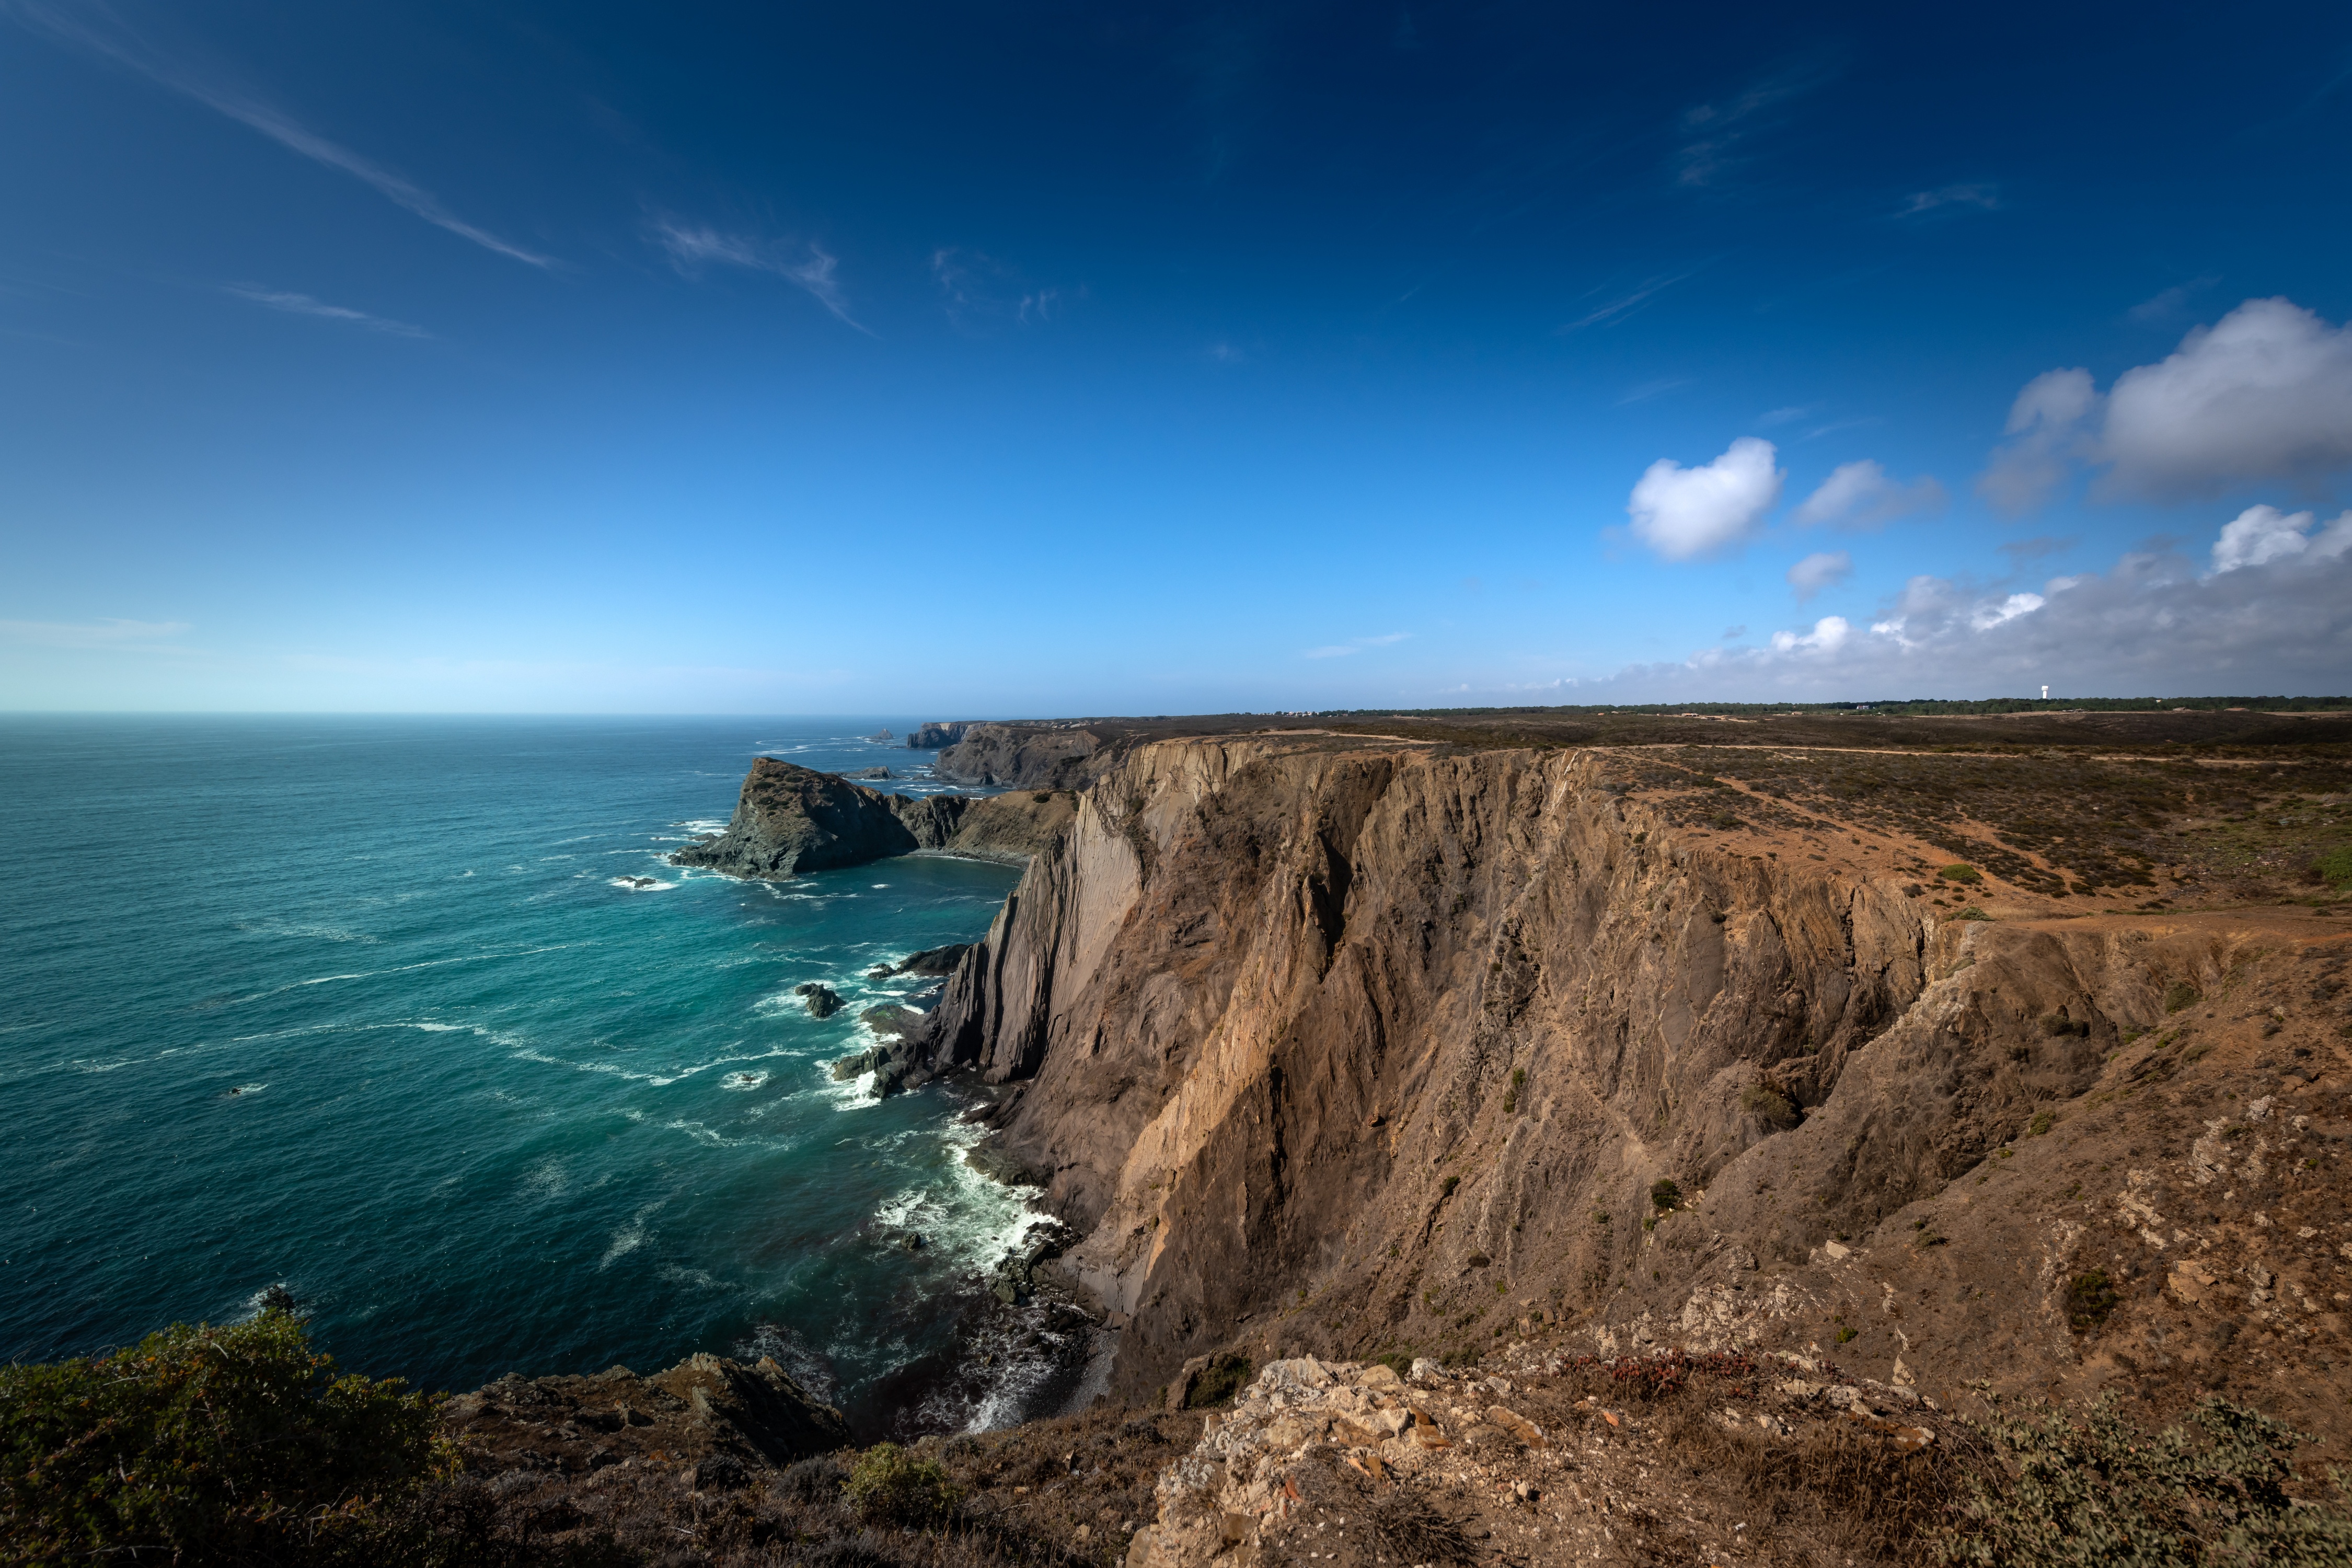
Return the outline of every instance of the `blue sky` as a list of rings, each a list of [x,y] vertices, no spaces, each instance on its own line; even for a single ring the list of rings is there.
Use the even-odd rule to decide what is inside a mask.
[[[2333,5],[1973,7],[1931,15],[1612,7],[293,5],[0,1],[0,708],[1037,713],[1737,698],[2352,690],[2352,16]]]

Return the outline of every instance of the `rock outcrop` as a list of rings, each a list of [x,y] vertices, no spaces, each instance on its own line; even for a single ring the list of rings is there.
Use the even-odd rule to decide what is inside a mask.
[[[907,744],[910,749],[937,749],[952,745],[961,741],[971,725],[968,721],[944,722],[930,721],[921,724],[908,736]]]
[[[1301,1342],[1351,1354],[1400,1344],[1473,1352],[1487,1332],[1534,1325],[1604,1353],[1677,1346],[1801,1350],[1832,1342],[1885,1380],[1943,1394],[1983,1373],[2015,1388],[2097,1384],[2129,1353],[2209,1378],[2222,1371],[2158,1290],[2181,1248],[2293,1281],[2233,1286],[2269,1322],[2282,1366],[2331,1352],[2345,1331],[2328,1205],[2346,1184],[2319,1105],[2230,1104],[2221,1053],[2192,1069],[2164,1026],[2168,995],[2294,984],[2311,963],[2342,969],[2352,936],[2315,917],[2284,914],[1958,918],[1906,879],[1942,852],[1793,812],[1769,825],[1680,809],[1718,783],[1612,753],[1515,751],[1443,755],[1406,746],[1267,740],[1181,740],[1139,746],[1105,770],[953,974],[930,1018],[877,1068],[906,1084],[960,1069],[1010,1088],[991,1111],[1008,1159],[1052,1174],[1047,1203],[1087,1234],[1060,1267],[1124,1328],[1112,1394],[1139,1399],[1192,1357],[1236,1347],[1261,1360]],[[2244,1126],[2265,1183],[2194,1171],[2200,1118]],[[2313,1402],[2281,1413],[2312,1431],[2344,1424]],[[2125,1091],[2179,1073],[2161,1105]],[[2297,1048],[2345,1054],[2315,1024]]]
[[[1067,725],[977,723],[965,726],[959,741],[941,751],[934,765],[938,776],[964,784],[1022,788],[1064,788],[1080,786],[1091,776],[1086,763],[1104,744],[1103,737],[1091,731]]]
[[[682,847],[669,858],[674,865],[708,868],[747,878],[776,879],[926,850],[1018,864],[1055,841],[1076,815],[1076,797],[1049,791],[983,798],[956,795],[909,796],[888,794],[778,759],[755,758],[726,831]]]
[[[769,1357],[751,1364],[698,1352],[661,1373],[641,1377],[621,1365],[589,1376],[505,1377],[445,1405],[446,1427],[471,1468],[488,1473],[544,1472],[552,1482],[616,1466],[683,1466],[701,1483],[700,1467],[709,1467],[711,1481],[746,1465],[778,1466],[845,1446],[851,1434],[840,1411],[814,1398]]]
[[[783,879],[811,871],[855,865],[918,848],[919,840],[900,818],[897,798],[780,759],[762,757],[754,760],[726,831],[674,853],[672,863],[709,868],[750,878]]]

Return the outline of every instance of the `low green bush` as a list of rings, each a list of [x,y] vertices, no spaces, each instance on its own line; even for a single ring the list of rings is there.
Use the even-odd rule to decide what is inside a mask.
[[[2346,1477],[2332,1472],[2338,1506],[2293,1499],[2286,1488],[2300,1481],[2289,1460],[2303,1436],[2268,1416],[2209,1396],[2190,1412],[2190,1424],[2150,1435],[2121,1416],[2111,1395],[2077,1414],[2045,1405],[2014,1417],[2000,1412],[1979,1428],[1999,1463],[1994,1475],[1973,1478],[1962,1523],[1937,1542],[1945,1563],[2045,1568],[2216,1568],[2250,1564],[2318,1565],[2352,1562],[2352,1519],[2344,1510]]]
[[[1683,1199],[1678,1185],[1672,1178],[1662,1178],[1653,1184],[1650,1190],[1650,1195],[1654,1207],[1660,1214],[1681,1208]]]
[[[78,1560],[296,1564],[393,1560],[404,1554],[404,1509],[429,1481],[455,1471],[455,1452],[438,1436],[433,1400],[390,1380],[338,1373],[333,1358],[312,1351],[302,1317],[274,1306],[251,1321],[224,1327],[175,1325],[108,1355],[0,1368],[0,1565]]]
[[[2174,983],[2168,989],[2164,999],[2164,1008],[2168,1015],[2179,1012],[2196,1005],[2203,999],[2199,988],[2189,981],[2181,980]]]
[[[887,1441],[866,1451],[853,1464],[843,1489],[843,1498],[854,1511],[869,1521],[919,1527],[944,1522],[952,1514],[963,1493],[941,1465]]]
[[[2316,858],[2312,868],[2320,880],[2339,891],[2352,886],[2352,844],[2336,847]]]
[[[1963,862],[1942,867],[1937,875],[1943,879],[1966,886],[1979,885],[1982,879],[1981,873],[1972,866]]]
[[[1184,1408],[1204,1408],[1226,1403],[1249,1383],[1255,1370],[1251,1361],[1244,1355],[1228,1352],[1213,1357],[1195,1380],[1184,1401]]]

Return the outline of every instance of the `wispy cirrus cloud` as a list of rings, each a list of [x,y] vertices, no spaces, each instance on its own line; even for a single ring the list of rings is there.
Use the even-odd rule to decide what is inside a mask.
[[[1046,324],[1060,316],[1069,305],[1066,291],[1059,286],[1031,286],[1012,267],[984,253],[958,247],[940,247],[932,253],[931,267],[947,313],[957,327],[971,331],[1007,322],[1021,327]]]
[[[1832,67],[1825,61],[1805,62],[1758,80],[1733,96],[1696,105],[1684,110],[1678,125],[1683,137],[1675,155],[1675,184],[1689,189],[1717,185],[1755,156],[1753,143],[1763,133],[1781,123],[1777,110],[1826,83],[1835,74]]]
[[[1633,289],[1604,302],[1582,316],[1565,324],[1557,330],[1560,334],[1573,333],[1592,327],[1612,325],[1641,309],[1656,296],[1694,276],[1703,268],[1703,265],[1667,274],[1657,275],[1645,279]],[[1597,289],[1588,293],[1587,298],[1601,291]]]
[[[299,292],[269,289],[257,285],[239,284],[225,286],[225,292],[278,311],[349,323],[390,335],[424,339],[432,335],[421,328],[351,308],[331,304]]]
[[[1387,634],[1356,637],[1346,643],[1304,650],[1301,657],[1313,659],[1349,657],[1370,648],[1394,645],[1409,639],[1412,634],[1405,632],[1393,632]]]
[[[714,227],[663,218],[655,221],[655,238],[681,276],[695,277],[710,265],[723,265],[774,275],[801,288],[845,324],[870,336],[873,332],[851,314],[838,279],[838,259],[817,243],[795,244],[719,231]]]
[[[42,0],[0,0],[0,16],[64,46],[112,61],[257,132],[305,158],[353,177],[420,218],[495,253],[541,268],[554,265],[553,258],[524,248],[456,216],[431,193],[405,176],[310,129],[285,112],[164,53],[100,0],[90,0],[71,9]]]
[[[26,646],[79,650],[110,650],[141,653],[183,653],[190,651],[171,642],[194,628],[188,622],[154,622],[110,617],[85,622],[64,622],[0,619],[0,641]]]
[[[2000,210],[2003,204],[1998,185],[1990,183],[1952,184],[1934,190],[1915,192],[1906,196],[1895,216],[1898,217],[1911,217],[1943,210],[1971,209],[1989,212]]]

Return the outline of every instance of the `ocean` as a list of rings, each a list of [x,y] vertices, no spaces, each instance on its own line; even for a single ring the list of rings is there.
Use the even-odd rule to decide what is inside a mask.
[[[767,885],[667,866],[669,849],[725,822],[751,758],[775,754],[820,769],[928,764],[931,754],[859,738],[906,720],[0,717],[0,820],[12,860],[0,928],[0,1355],[34,1362],[121,1346],[172,1321],[238,1320],[278,1285],[311,1312],[316,1340],[351,1369],[460,1391],[502,1374],[659,1369],[697,1350],[778,1359],[848,1414],[863,1436],[1003,1423],[1068,1399],[1081,1326],[1042,1306],[1012,1314],[989,1296],[985,1274],[1040,1220],[1030,1192],[988,1180],[964,1159],[977,1139],[947,1086],[879,1101],[827,1064],[872,1042],[859,1013],[930,983],[865,973],[916,950],[981,937],[1018,873],[993,864],[919,856]],[[829,984],[848,1005],[821,1022],[793,994],[806,980]]]

